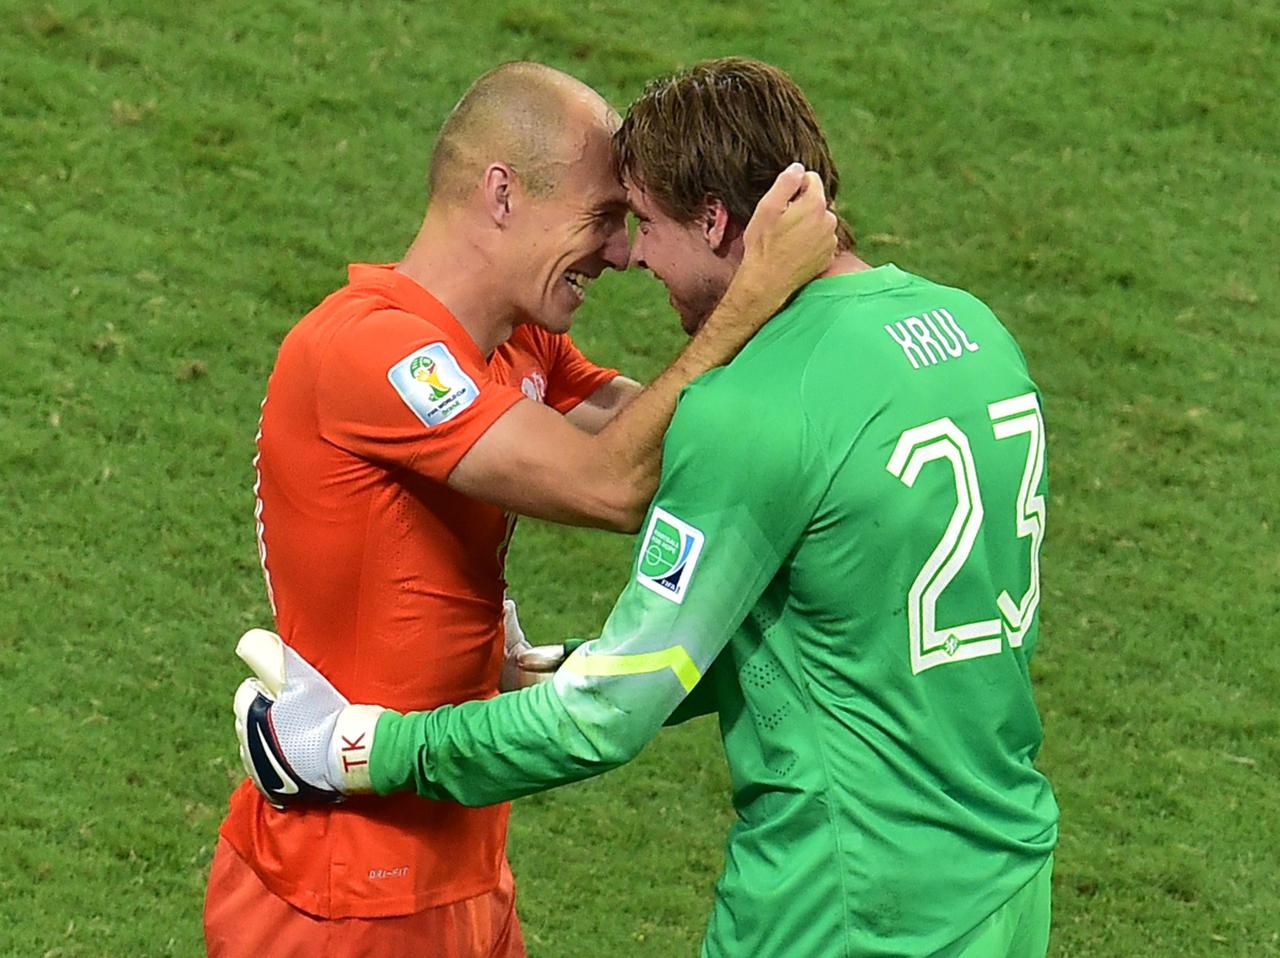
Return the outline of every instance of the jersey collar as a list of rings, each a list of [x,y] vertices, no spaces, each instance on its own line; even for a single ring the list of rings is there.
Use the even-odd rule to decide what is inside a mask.
[[[832,295],[844,296],[855,295],[867,295],[907,285],[911,280],[911,275],[890,262],[867,270],[828,277],[813,280],[800,290],[793,302],[812,297]]]

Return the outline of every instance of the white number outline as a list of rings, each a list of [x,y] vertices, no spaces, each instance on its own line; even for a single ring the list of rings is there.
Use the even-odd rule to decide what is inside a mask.
[[[995,437],[999,440],[1026,433],[1028,437],[1028,454],[1018,494],[1016,527],[1019,538],[1030,538],[1030,579],[1028,589],[1016,604],[1006,590],[996,599],[1006,624],[1005,631],[1010,645],[1016,648],[1022,645],[1026,630],[1035,615],[1040,599],[1040,554],[1046,522],[1046,505],[1043,497],[1037,493],[1045,465],[1044,422],[1036,393],[1028,394],[989,404],[988,411]]]
[[[945,417],[902,432],[886,469],[907,486],[912,488],[923,466],[939,459],[948,459],[954,473],[957,502],[943,535],[923,565],[908,592],[907,606],[912,670],[914,674],[944,663],[1000,653],[1000,620],[993,619],[937,629],[936,602],[969,557],[985,513],[968,436],[949,418]]]
[[[917,674],[936,666],[1000,653],[1002,630],[1012,647],[1020,647],[1037,610],[1040,596],[1039,557],[1044,534],[1046,513],[1044,498],[1036,492],[1043,475],[1045,458],[1044,425],[1037,395],[1033,392],[988,404],[988,413],[996,440],[1028,434],[1028,451],[1017,500],[1016,527],[1018,538],[1029,538],[1031,569],[1028,589],[1016,604],[1006,589],[994,600],[1002,617],[937,628],[936,602],[969,558],[985,514],[974,457],[967,435],[947,416],[902,432],[885,469],[911,488],[925,464],[946,458],[954,473],[957,502],[942,536],[911,585],[907,597],[908,631],[912,672]]]

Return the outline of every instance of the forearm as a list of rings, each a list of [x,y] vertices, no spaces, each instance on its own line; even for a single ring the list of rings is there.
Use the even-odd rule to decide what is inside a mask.
[[[662,441],[682,389],[701,375],[730,361],[763,323],[785,302],[786,296],[756,283],[752,269],[742,268],[717,307],[676,359],[599,432],[595,439],[599,467],[630,490],[635,524],[639,523],[656,489],[660,471]]]
[[[375,790],[381,794],[411,789],[426,798],[455,801],[472,806],[501,802],[600,774],[627,762],[654,733],[662,718],[646,722],[615,707],[606,696],[578,696],[568,708],[553,683],[546,683],[491,699],[404,715],[388,712],[379,719],[370,760],[370,774]]]
[[[586,399],[565,414],[565,418],[578,429],[595,435],[602,431],[642,390],[641,384],[627,377],[620,375],[599,388]]]

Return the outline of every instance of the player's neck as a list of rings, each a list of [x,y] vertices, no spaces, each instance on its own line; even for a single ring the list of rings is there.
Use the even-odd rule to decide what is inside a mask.
[[[818,278],[824,278],[863,271],[873,268],[871,265],[862,260],[850,251],[843,250],[836,253],[828,267]]]
[[[486,275],[493,271],[486,251],[469,239],[469,233],[462,224],[447,222],[448,217],[430,215],[396,268],[415,281],[446,307],[486,357],[511,335],[517,319],[511,304],[499,295],[501,291]]]

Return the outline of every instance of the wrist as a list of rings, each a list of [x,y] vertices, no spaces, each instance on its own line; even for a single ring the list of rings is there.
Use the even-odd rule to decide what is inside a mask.
[[[349,705],[338,713],[330,740],[328,763],[330,784],[344,795],[370,793],[374,790],[370,775],[370,758],[378,720],[387,710],[379,706],[361,705]]]

